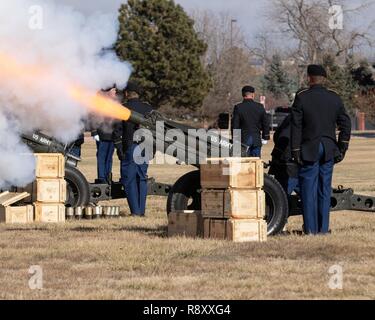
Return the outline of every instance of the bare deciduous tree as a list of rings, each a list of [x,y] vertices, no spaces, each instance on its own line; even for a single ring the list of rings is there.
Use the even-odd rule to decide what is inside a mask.
[[[215,13],[209,10],[197,10],[192,13],[192,17],[195,22],[195,27],[197,31],[208,46],[208,48],[203,61],[208,65],[215,63],[219,60],[221,55],[232,47],[243,47],[245,40],[244,36],[241,30],[230,15],[226,13]]]
[[[251,47],[247,43],[246,45],[247,48],[251,54],[262,59],[262,60],[268,64],[272,63],[272,57],[280,52],[279,48],[275,47],[271,38],[272,38],[272,34],[269,32],[265,30],[263,30],[255,36],[255,40]]]
[[[204,58],[204,62],[208,69],[213,79],[213,87],[206,99],[202,108],[202,115],[211,118],[216,118],[220,112],[231,112],[235,103],[241,100],[241,90],[242,86],[251,83],[255,76],[255,72],[251,65],[251,61],[252,55],[246,47],[246,40],[244,34],[229,14],[224,13],[216,14],[210,11],[194,11],[193,16],[196,23],[196,29],[201,36],[208,45],[208,49]]]
[[[359,29],[350,28],[349,23],[344,22],[344,29],[336,28],[332,28],[329,23],[332,18],[332,14],[329,9],[334,5],[341,5],[344,18],[349,20],[351,16],[359,13],[371,7],[374,1],[365,2],[358,6],[349,8],[344,0],[273,0],[273,9],[272,20],[279,24],[282,32],[288,34],[296,43],[297,48],[295,54],[298,59],[306,64],[313,63],[321,61],[324,55],[328,53],[334,55],[338,60],[345,61],[352,54],[354,49],[364,45],[373,45],[373,40],[370,35],[369,29],[373,23],[370,26]]]

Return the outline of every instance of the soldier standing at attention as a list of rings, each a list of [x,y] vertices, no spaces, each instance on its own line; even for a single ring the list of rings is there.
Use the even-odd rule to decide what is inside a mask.
[[[292,122],[291,135],[293,160],[300,165],[299,180],[303,210],[304,224],[304,233],[313,235],[329,233],[329,224],[331,201],[333,172],[335,163],[343,161],[349,146],[351,135],[351,120],[347,114],[343,103],[338,94],[324,87],[324,83],[327,76],[325,69],[319,65],[309,65],[308,72],[309,89],[301,90],[297,95],[292,110]],[[338,142],[336,136],[336,127],[339,131]]]
[[[113,159],[115,148],[113,140],[113,128],[114,124],[112,120],[108,119],[101,123],[100,126],[91,132],[92,136],[96,142],[97,148],[97,173],[98,177],[95,183],[102,183],[106,184],[111,182]],[[106,96],[111,99],[117,100],[117,91],[116,87],[112,87],[112,88],[101,91],[101,94]]]
[[[114,133],[115,146],[117,151],[117,154],[121,162],[121,181],[125,189],[130,210],[133,217],[145,217],[147,195],[148,191],[148,178],[147,173],[149,164],[145,161],[141,162],[137,161],[137,154],[140,154],[139,144],[142,142],[137,135],[137,131],[140,127],[132,123],[123,121],[120,125],[115,128]],[[135,82],[129,82],[125,90],[126,106],[131,110],[143,115],[146,115],[152,112],[153,108],[148,104],[143,102],[140,97],[142,89]]]
[[[262,145],[267,143],[270,139],[270,127],[267,114],[263,105],[254,101],[255,95],[255,89],[250,86],[245,86],[242,90],[243,102],[235,106],[233,116],[233,122],[232,126],[233,130],[241,130],[241,142],[249,146],[248,156],[253,157],[261,157],[261,151]]]

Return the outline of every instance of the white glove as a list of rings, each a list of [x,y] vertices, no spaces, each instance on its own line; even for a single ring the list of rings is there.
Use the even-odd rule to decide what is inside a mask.
[[[94,140],[98,142],[100,142],[100,138],[99,135],[95,135],[94,137],[93,135]]]
[[[262,145],[267,145],[268,143],[268,141],[266,140],[262,140]]]

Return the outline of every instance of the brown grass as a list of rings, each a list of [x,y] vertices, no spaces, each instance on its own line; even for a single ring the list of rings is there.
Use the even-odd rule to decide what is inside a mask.
[[[375,299],[375,214],[351,212],[340,212],[332,215],[333,235],[325,237],[301,237],[296,235],[275,237],[263,244],[235,244],[223,241],[211,241],[180,238],[166,238],[165,198],[151,197],[148,202],[148,217],[142,220],[130,218],[116,220],[71,222],[61,225],[0,226],[0,299],[356,299]],[[362,193],[375,194],[375,177],[373,160],[375,156],[374,140],[356,139],[345,163],[337,167],[335,183],[353,187]],[[153,166],[149,173],[162,182],[172,182],[192,168]],[[344,268],[344,290],[332,290],[328,288],[329,275],[328,270],[331,266],[341,262]],[[28,270],[31,265],[40,265],[43,269],[44,290],[30,290],[28,285],[29,277]],[[82,169],[91,180],[95,177],[94,145],[90,142],[85,147]],[[302,220],[298,217],[290,219],[288,230],[301,230]],[[120,205],[127,211],[126,201],[118,201]],[[271,146],[263,154],[268,154]],[[117,164],[114,172],[118,172]]]

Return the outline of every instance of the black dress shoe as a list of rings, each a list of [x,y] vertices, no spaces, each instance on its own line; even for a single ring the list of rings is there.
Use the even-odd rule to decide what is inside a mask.
[[[95,184],[108,184],[108,182],[106,180],[102,179],[96,179],[95,182]]]

